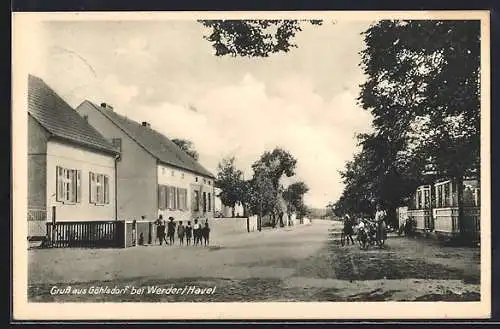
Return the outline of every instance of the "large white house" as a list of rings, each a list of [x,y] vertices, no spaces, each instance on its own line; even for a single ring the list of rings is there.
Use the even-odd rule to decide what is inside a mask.
[[[147,221],[153,220],[161,214],[165,220],[172,215],[177,220],[192,220],[197,217],[204,219],[213,217],[214,205],[214,175],[207,170],[195,160],[165,136],[157,131],[147,122],[139,123],[115,112],[112,107],[104,103],[98,105],[89,101],[85,101],[77,107],[78,113],[84,118],[97,130],[120,149],[121,155],[117,165],[117,210],[119,219],[126,220],[141,220],[143,215]]]
[[[116,219],[115,194],[115,161],[119,154],[118,150],[97,131],[40,78],[30,75],[28,79],[28,232],[29,237],[46,236],[46,221],[106,221]]]

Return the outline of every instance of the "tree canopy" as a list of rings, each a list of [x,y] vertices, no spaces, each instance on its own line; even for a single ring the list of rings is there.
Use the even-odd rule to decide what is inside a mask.
[[[201,20],[200,23],[211,29],[211,33],[203,38],[211,43],[215,51],[215,56],[222,56],[229,55],[234,57],[238,56],[243,57],[267,57],[272,54],[282,52],[288,52],[293,48],[297,47],[293,40],[297,32],[301,31],[303,23],[308,23],[316,25],[320,25],[324,22],[320,20]]]
[[[261,214],[264,216],[270,214],[276,214],[287,209],[281,209],[280,198],[286,195],[288,198],[295,206],[294,210],[304,212],[306,208],[303,202],[302,196],[309,190],[306,184],[302,182],[291,184],[285,192],[280,180],[283,176],[292,177],[295,173],[295,169],[297,161],[290,152],[282,148],[277,147],[271,151],[266,151],[252,164],[253,174],[249,180],[244,180],[242,171],[236,167],[234,157],[225,158],[219,163],[217,172],[216,187],[221,189],[220,197],[223,204],[227,206],[234,207],[238,203],[242,204],[246,212],[253,214]]]
[[[199,153],[195,150],[194,143],[186,139],[175,138],[171,140],[185,152],[195,160],[198,161],[199,157]]]
[[[218,165],[216,177],[215,186],[221,189],[219,196],[223,205],[234,208],[237,203],[245,201],[245,184],[242,177],[243,175],[242,171],[235,167],[235,157],[229,157],[223,159]]]
[[[479,167],[479,129],[480,115],[479,70],[480,37],[479,21],[380,21],[372,25],[363,34],[366,47],[361,53],[361,65],[367,78],[361,89],[358,100],[361,106],[372,114],[374,133],[358,135],[361,150],[341,173],[346,188],[335,206],[338,212],[359,211],[372,211],[373,201],[381,201],[393,208],[402,203],[412,192],[417,185],[437,177],[459,178],[472,172],[478,173]]]
[[[301,182],[296,182],[291,184],[284,190],[283,195],[284,199],[289,203],[289,209],[287,209],[290,213],[296,211],[300,218],[306,214],[308,210],[304,202],[304,195],[309,191],[309,187],[305,183],[300,181]]]

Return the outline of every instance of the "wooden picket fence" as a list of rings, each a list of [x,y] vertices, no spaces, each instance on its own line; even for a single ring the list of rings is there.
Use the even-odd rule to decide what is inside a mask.
[[[125,221],[114,220],[116,221],[84,221],[47,223],[47,236],[46,247],[60,248],[69,247],[106,248],[104,247],[126,247],[126,234]]]

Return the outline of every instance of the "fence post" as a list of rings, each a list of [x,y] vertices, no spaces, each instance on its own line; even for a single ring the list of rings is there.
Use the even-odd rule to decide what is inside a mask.
[[[54,245],[56,238],[56,232],[55,234],[56,228],[56,206],[52,206],[52,225],[51,236],[52,242]]]
[[[148,244],[151,245],[152,243],[152,239],[153,231],[152,233],[153,228],[153,224],[154,223],[150,222],[148,224]]]

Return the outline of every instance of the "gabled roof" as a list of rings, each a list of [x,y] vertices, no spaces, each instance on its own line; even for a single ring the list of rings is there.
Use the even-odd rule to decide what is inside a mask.
[[[79,106],[86,104],[94,108],[106,117],[161,163],[183,169],[206,177],[215,178],[215,176],[185,152],[178,146],[164,135],[149,127],[146,127],[137,122],[119,114],[112,110],[95,104],[87,100]]]
[[[41,79],[29,74],[28,81],[28,113],[53,137],[59,138],[87,148],[113,154],[119,154],[118,150],[109,142],[83,118],[53,90]]]

